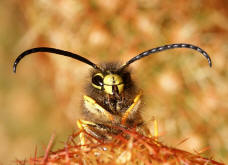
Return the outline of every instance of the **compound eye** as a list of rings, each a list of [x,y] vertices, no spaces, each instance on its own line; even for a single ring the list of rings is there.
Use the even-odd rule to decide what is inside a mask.
[[[103,86],[103,75],[100,73],[96,74],[94,77],[93,75],[92,81],[93,85],[98,86]]]

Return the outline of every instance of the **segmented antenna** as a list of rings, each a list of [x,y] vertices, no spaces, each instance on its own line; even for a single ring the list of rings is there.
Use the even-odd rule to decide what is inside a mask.
[[[30,54],[36,53],[38,52],[42,52],[53,53],[59,55],[61,55],[73,58],[74,59],[78,60],[91,66],[95,69],[97,69],[101,70],[98,66],[87,59],[79,55],[75,54],[71,52],[66,51],[54,48],[44,47],[39,47],[37,48],[33,48],[25,51],[17,57],[14,63],[13,67],[13,71],[16,73],[17,66],[22,59],[26,56]]]
[[[190,44],[182,43],[177,43],[179,44],[174,44],[166,45],[154,48],[141,53],[131,59],[122,66],[121,66],[120,70],[123,69],[132,63],[142,58],[158,52],[163,51],[170,49],[179,48],[187,48],[195,50],[199,52],[204,56],[207,58],[210,68],[212,66],[212,62],[211,59],[207,53],[202,49],[196,46]]]

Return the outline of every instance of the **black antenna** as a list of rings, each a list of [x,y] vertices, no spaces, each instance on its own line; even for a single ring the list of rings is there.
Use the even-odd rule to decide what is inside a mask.
[[[101,70],[98,66],[87,59],[79,55],[66,51],[54,48],[44,47],[39,47],[37,48],[33,48],[25,51],[17,57],[14,63],[13,67],[13,71],[16,73],[17,66],[20,61],[26,56],[33,53],[42,52],[55,53],[53,54],[61,55],[73,58],[74,59],[78,60],[91,66],[95,69],[97,69]]]
[[[204,56],[207,58],[210,68],[212,66],[212,62],[211,59],[207,53],[202,49],[196,46],[190,44],[182,43],[177,43],[179,44],[174,44],[166,45],[154,48],[141,53],[131,59],[122,66],[120,68],[121,71],[123,69],[132,63],[144,57],[149,56],[149,55],[157,52],[164,51],[169,49],[180,48],[187,48],[195,50],[199,52]]]

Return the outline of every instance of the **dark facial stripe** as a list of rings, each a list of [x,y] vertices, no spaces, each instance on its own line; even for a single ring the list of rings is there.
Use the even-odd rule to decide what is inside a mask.
[[[115,96],[115,94],[119,95],[119,90],[117,85],[113,85],[112,87],[112,91]]]

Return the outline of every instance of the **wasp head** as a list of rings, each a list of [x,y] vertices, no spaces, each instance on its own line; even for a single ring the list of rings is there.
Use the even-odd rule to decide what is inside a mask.
[[[109,63],[104,65],[103,65],[101,70],[97,70],[94,72],[92,72],[92,81],[91,79],[92,86],[98,90],[102,91],[107,94],[116,96],[120,95],[129,84],[131,80],[130,79],[130,72],[128,71],[123,70],[119,70],[119,65],[117,64]]]

